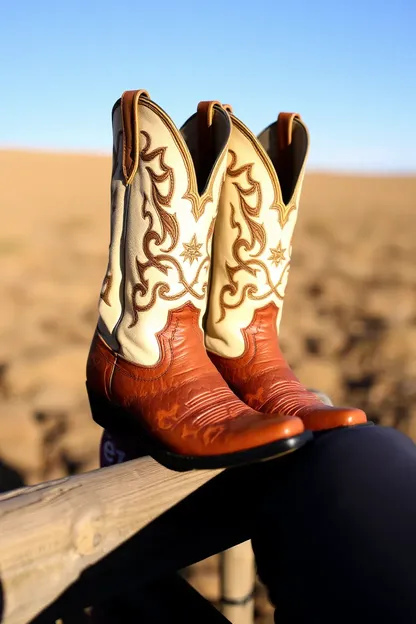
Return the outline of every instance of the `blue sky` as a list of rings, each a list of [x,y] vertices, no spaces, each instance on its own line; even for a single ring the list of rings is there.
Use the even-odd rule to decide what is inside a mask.
[[[0,146],[110,152],[111,140],[110,114],[113,103],[125,89],[146,88],[179,126],[195,109],[200,99],[217,99],[231,103],[237,115],[256,132],[271,122],[280,110],[300,112],[311,132],[311,169],[337,169],[357,171],[416,171],[416,0],[298,0],[294,3],[277,0],[225,0],[160,2],[91,0],[11,0],[0,4]]]

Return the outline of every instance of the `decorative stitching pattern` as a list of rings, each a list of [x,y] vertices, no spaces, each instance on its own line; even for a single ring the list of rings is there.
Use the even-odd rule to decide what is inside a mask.
[[[282,248],[282,244],[280,240],[278,244],[275,249],[271,248],[270,247],[271,256],[269,256],[268,260],[277,267],[285,260],[285,254],[287,250]]]
[[[170,208],[175,188],[175,179],[173,169],[165,162],[167,147],[161,147],[151,150],[151,137],[146,131],[140,131],[146,142],[140,153],[141,160],[150,164],[145,167],[151,182],[151,200],[144,194],[141,210],[144,220],[148,220],[148,226],[143,238],[143,251],[148,261],[141,263],[136,256],[136,269],[140,280],[133,286],[132,299],[133,318],[129,328],[135,327],[139,318],[139,313],[150,310],[158,299],[169,301],[177,301],[187,294],[201,301],[206,297],[208,285],[208,271],[210,260],[210,255],[208,249],[213,230],[212,222],[206,236],[204,255],[198,250],[204,245],[197,242],[195,234],[191,240],[192,252],[183,252],[184,260],[188,259],[191,265],[193,261],[202,258],[193,280],[189,283],[185,277],[183,268],[180,263],[171,253],[178,245],[180,234],[178,222],[175,214],[170,214],[165,208]],[[164,275],[168,276],[168,271],[173,268],[177,273],[177,279],[157,281],[151,288],[146,274],[149,267],[154,267]],[[150,165],[155,159],[163,173],[157,175]],[[159,220],[161,228],[161,235],[154,228],[154,211]],[[176,293],[171,293],[171,285],[182,285],[182,290]],[[200,276],[205,267],[207,279],[200,285]],[[168,189],[164,194],[160,189],[160,184],[168,182]],[[152,243],[158,247],[162,253],[153,253],[151,249]],[[140,302],[147,298],[150,291],[150,299],[146,302]],[[195,288],[200,286],[200,292]]]
[[[186,171],[188,182],[187,189],[182,199],[190,201],[192,207],[191,211],[196,223],[204,213],[207,204],[213,201],[213,186],[223,159],[222,157],[217,159],[211,174],[207,187],[202,196],[199,196],[194,164],[188,148],[186,144],[170,118],[166,114],[166,113],[150,100],[142,100],[141,105],[147,107],[158,115],[168,129],[174,142],[182,157],[186,165]]]
[[[283,229],[288,222],[291,212],[297,208],[296,203],[296,186],[290,202],[286,205],[284,204],[280,187],[275,169],[268,155],[252,133],[239,119],[233,116],[232,119],[234,124],[251,143],[258,156],[261,160],[268,172],[271,180],[274,192],[274,197],[272,205],[270,207],[271,210],[276,210],[278,214],[278,220],[281,227]],[[297,179],[299,180],[301,176]]]
[[[190,265],[195,261],[199,262],[199,258],[203,256],[199,251],[202,246],[202,243],[199,244],[196,238],[195,233],[189,243],[182,243],[184,250],[179,256],[184,257],[184,262],[189,261]]]
[[[243,228],[235,217],[236,209],[232,203],[230,223],[232,229],[237,229],[237,236],[232,246],[232,255],[235,262],[233,266],[226,263],[226,271],[229,282],[221,288],[219,299],[220,315],[216,323],[220,322],[225,318],[227,309],[235,309],[242,305],[246,298],[257,301],[263,300],[274,294],[279,300],[283,300],[284,292],[278,291],[290,266],[290,258],[286,261],[278,282],[274,284],[267,264],[258,258],[265,250],[267,239],[264,225],[254,220],[259,217],[262,204],[262,195],[260,183],[253,178],[252,171],[255,163],[250,163],[237,167],[237,155],[233,150],[229,150],[231,161],[228,166],[227,173],[232,179],[245,175],[248,187],[237,181],[232,183],[237,191],[239,200],[239,211],[249,231],[249,239],[243,237]],[[253,277],[253,282],[244,285],[237,301],[232,302],[226,301],[226,297],[233,298],[237,296],[239,291],[239,283],[235,277],[240,271],[244,271]],[[264,292],[259,292],[261,283],[257,276],[258,271],[263,272],[268,289]],[[280,242],[276,250],[269,250],[280,254],[278,259],[280,264],[283,260],[285,251]],[[255,205],[251,206],[246,200],[250,197],[255,197]],[[243,254],[250,257],[247,259],[243,258]],[[254,252],[256,244],[260,247]]]
[[[110,307],[111,307],[111,303],[109,299],[109,296],[112,285],[113,280],[113,276],[110,271],[105,277],[103,282],[102,291],[100,295],[101,299]]]

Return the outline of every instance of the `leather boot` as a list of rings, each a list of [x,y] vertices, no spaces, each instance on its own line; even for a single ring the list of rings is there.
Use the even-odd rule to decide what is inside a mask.
[[[123,433],[140,442],[140,448],[166,466],[176,470],[228,467],[272,458],[302,446],[311,436],[299,418],[290,415],[282,417],[279,412],[265,415],[250,408],[235,396],[208,357],[204,345],[202,322],[206,307],[212,237],[221,187],[224,179],[231,126],[228,112],[217,103],[200,104],[199,113],[190,118],[180,133],[166,113],[143,91],[125,92],[113,108],[113,130],[114,138],[111,213],[111,238],[108,269],[101,292],[98,326],[92,342],[87,365],[87,385],[93,418],[111,434]],[[206,125],[205,137],[209,139],[209,151],[201,151],[202,139],[198,142],[198,128]]]
[[[326,405],[300,383],[286,362],[279,347],[279,330],[290,263],[293,233],[297,217],[309,141],[307,129],[298,114],[283,113],[257,137],[232,113],[231,107],[225,106],[230,113],[232,124],[225,181],[221,194],[214,236],[211,285],[205,329],[205,343],[211,359],[232,390],[251,408],[264,412],[274,412],[301,417],[306,429],[316,431],[366,422],[366,416],[361,410],[347,407],[333,407]]]

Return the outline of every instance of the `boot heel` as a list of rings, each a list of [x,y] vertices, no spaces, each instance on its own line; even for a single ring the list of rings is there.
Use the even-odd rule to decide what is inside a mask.
[[[90,407],[93,419],[96,423],[105,429],[112,431],[114,431],[118,419],[116,412],[118,411],[116,407],[111,404],[106,398],[90,389],[87,382],[86,386]]]
[[[86,384],[90,407],[93,419],[96,423],[105,429],[102,440],[101,447],[106,449],[107,461],[106,465],[113,463],[119,463],[133,459],[149,455],[149,450],[145,440],[140,439],[137,434],[132,437],[128,428],[125,415],[123,414],[123,410],[111,404],[106,397],[98,394],[89,388]],[[110,462],[110,455],[113,459]]]

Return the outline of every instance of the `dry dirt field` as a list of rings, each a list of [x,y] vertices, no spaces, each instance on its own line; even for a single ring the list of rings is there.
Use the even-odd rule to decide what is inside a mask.
[[[98,295],[105,269],[109,227],[109,194],[110,158],[103,157],[0,151],[0,204],[1,212],[0,249],[1,272],[0,349],[0,461],[3,489],[14,487],[20,482],[33,483],[96,467],[100,429],[91,421],[84,389],[84,369],[90,340],[95,325]],[[282,327],[282,344],[288,359],[304,383],[327,392],[338,403],[348,403],[365,409],[370,417],[384,424],[397,426],[416,439],[416,178],[374,178],[311,174],[307,175],[294,242],[294,252]]]

